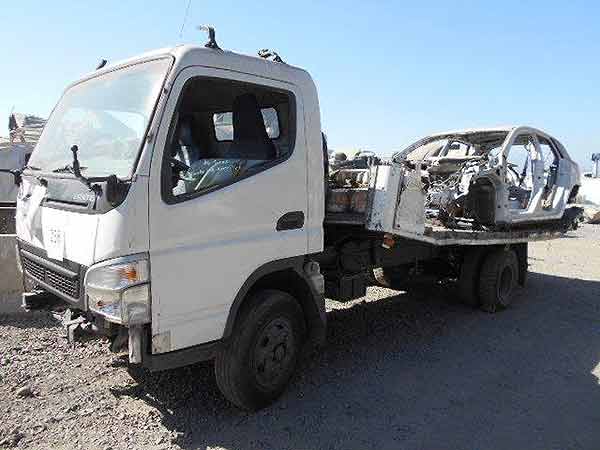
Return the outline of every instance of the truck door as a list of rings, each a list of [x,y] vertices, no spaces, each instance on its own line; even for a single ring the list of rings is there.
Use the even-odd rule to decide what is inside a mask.
[[[240,287],[255,270],[266,263],[307,253],[308,234],[303,222],[307,212],[307,175],[302,96],[298,87],[288,83],[227,70],[195,67],[183,70],[173,83],[158,132],[152,161],[149,202],[153,352],[158,353],[175,350],[221,338],[230,308]]]

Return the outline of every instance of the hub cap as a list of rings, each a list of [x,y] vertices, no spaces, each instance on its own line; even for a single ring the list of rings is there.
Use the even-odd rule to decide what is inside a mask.
[[[287,320],[283,318],[276,318],[264,327],[258,336],[254,349],[253,366],[256,378],[259,384],[266,388],[271,388],[279,384],[283,378],[285,378],[289,372],[289,368],[294,360],[295,348],[294,336],[291,323]]]

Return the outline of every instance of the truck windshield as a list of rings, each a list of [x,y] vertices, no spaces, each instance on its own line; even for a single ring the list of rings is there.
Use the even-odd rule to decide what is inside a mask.
[[[169,59],[161,59],[138,64],[114,71],[78,84],[67,90],[54,110],[30,159],[29,165],[45,171],[53,171],[72,164],[72,158],[71,145],[78,145],[82,173],[88,177],[96,177],[114,174],[121,178],[126,178],[131,175],[152,113],[160,92],[161,87],[170,64]]]

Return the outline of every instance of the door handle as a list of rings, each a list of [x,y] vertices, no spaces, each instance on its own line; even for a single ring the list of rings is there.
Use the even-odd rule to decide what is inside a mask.
[[[292,211],[294,212],[289,212],[280,217],[277,222],[276,229],[278,231],[283,231],[288,230],[299,229],[303,228],[305,219],[303,211]]]

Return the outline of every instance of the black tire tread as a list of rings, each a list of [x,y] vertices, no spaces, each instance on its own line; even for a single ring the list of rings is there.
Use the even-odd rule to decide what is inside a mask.
[[[477,307],[480,305],[479,287],[479,278],[482,258],[484,255],[484,250],[480,248],[474,248],[466,251],[463,262],[461,266],[458,282],[458,295],[462,303],[470,306]]]
[[[218,353],[215,359],[215,375],[218,386],[224,396],[232,403],[242,409],[253,411],[265,406],[272,402],[279,394],[260,399],[256,398],[244,388],[240,374],[244,372],[244,357],[243,350],[262,321],[272,309],[281,308],[288,309],[292,316],[300,318],[301,332],[299,346],[300,348],[305,337],[306,329],[302,309],[296,300],[290,295],[284,292],[276,290],[262,290],[253,295],[242,308],[227,346]],[[300,355],[299,349],[296,357]]]
[[[494,313],[504,308],[497,301],[497,284],[499,281],[499,273],[502,267],[508,264],[513,264],[516,279],[514,279],[515,286],[518,278],[518,260],[514,251],[501,249],[489,253],[483,262],[481,269],[479,280],[479,294],[481,301],[481,309],[487,312]]]

